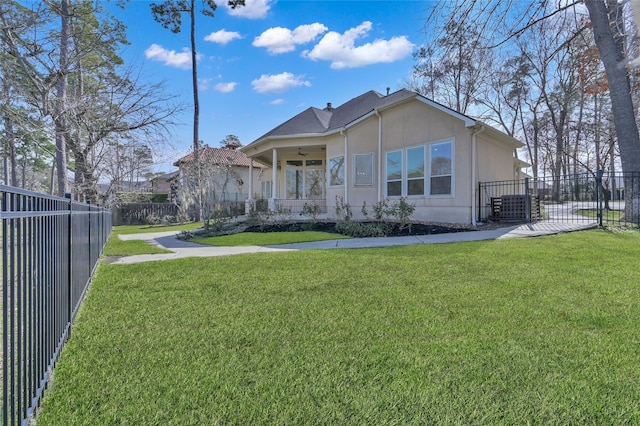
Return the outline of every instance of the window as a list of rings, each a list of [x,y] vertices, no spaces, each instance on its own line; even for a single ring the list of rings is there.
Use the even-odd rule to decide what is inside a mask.
[[[261,184],[261,190],[262,198],[267,199],[271,198],[272,188],[271,181],[262,181]]]
[[[317,160],[310,159],[308,160],[290,160],[286,161],[286,193],[287,199],[321,199],[324,194],[324,171],[323,160]]]
[[[344,175],[345,171],[344,156],[337,156],[329,159],[329,186],[340,186],[344,185]]]
[[[402,171],[403,167],[402,160],[402,151],[393,151],[386,154],[386,176],[387,188],[386,192],[387,196],[402,196]]]
[[[419,147],[407,149],[407,196],[424,195],[425,193],[425,149],[424,145]]]
[[[447,195],[452,193],[452,144],[451,142],[432,144],[430,150],[430,195]]]
[[[386,152],[386,196],[390,197],[409,196],[441,195],[451,195],[453,191],[453,142],[449,141],[409,148],[402,150]]]
[[[369,186],[373,185],[373,154],[354,154],[354,186]]]

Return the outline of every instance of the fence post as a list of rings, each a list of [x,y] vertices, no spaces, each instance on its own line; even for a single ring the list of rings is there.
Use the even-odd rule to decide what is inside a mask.
[[[482,195],[482,183],[478,181],[477,190],[477,195],[476,199],[477,203],[477,214],[476,218],[479,222],[483,220],[482,215],[482,208],[481,210],[482,203],[482,199],[481,201]],[[475,187],[474,190],[476,190]]]
[[[603,216],[602,193],[602,182],[604,171],[602,170],[597,170],[596,177],[596,186],[597,184],[596,193],[597,217],[599,226],[602,227],[603,225]]]
[[[68,328],[68,332],[67,339],[70,335],[71,329],[69,322],[71,321],[73,306],[72,308],[73,297],[72,293],[73,267],[72,255],[73,237],[73,201],[71,193],[66,193],[64,197],[68,199],[69,206],[68,213],[68,245],[67,249],[68,253],[67,265],[68,269],[67,284],[68,293],[67,298],[67,315],[66,319]]]
[[[525,177],[524,181],[525,189],[525,217],[527,222],[531,222],[531,200],[530,196],[529,179],[528,177]]]

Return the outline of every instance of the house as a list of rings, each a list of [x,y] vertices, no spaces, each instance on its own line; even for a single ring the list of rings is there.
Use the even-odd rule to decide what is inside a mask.
[[[235,149],[215,148],[204,145],[199,152],[199,159],[202,165],[201,173],[211,180],[209,184],[219,199],[229,201],[245,200],[249,197],[247,192],[249,188],[258,188],[262,177],[262,170],[266,167],[259,162],[250,160],[246,154]],[[195,161],[193,152],[176,161],[173,165],[179,167],[181,179],[185,176],[189,167]]]
[[[155,177],[151,179],[152,193],[163,194],[174,195],[175,189],[179,176],[179,171],[176,170],[172,172],[166,173]]]
[[[317,203],[329,218],[335,217],[336,199],[349,204],[356,219],[364,217],[360,213],[363,205],[370,206],[384,199],[397,200],[404,197],[415,206],[413,220],[455,223],[476,223],[478,182],[518,179],[523,162],[514,157],[515,150],[524,145],[517,140],[479,121],[450,109],[414,92],[401,90],[386,96],[374,91],[364,93],[335,108],[329,103],[322,109],[311,107],[279,125],[240,150],[249,157],[268,166],[261,179],[261,195],[269,200],[269,208],[275,211],[284,207],[300,212],[305,203]]]

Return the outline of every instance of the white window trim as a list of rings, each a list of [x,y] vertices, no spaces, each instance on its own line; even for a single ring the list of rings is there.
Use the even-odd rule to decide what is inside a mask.
[[[394,199],[404,197],[415,199],[420,198],[455,198],[455,138],[447,138],[422,144],[386,151],[384,155],[384,173],[383,177],[385,197]],[[436,176],[431,176],[431,150],[432,146],[447,143],[451,144],[451,192],[448,194],[431,194],[431,178]],[[408,151],[412,149],[424,147],[424,160],[425,164],[424,187],[425,193],[422,195],[408,195]],[[401,168],[401,195],[388,195],[387,162],[387,155],[395,152],[401,152],[402,163]]]
[[[298,200],[307,200],[306,195],[306,189],[305,185],[306,177],[306,170],[325,170],[325,180],[326,178],[326,169],[323,169],[327,166],[326,159],[318,157],[314,157],[302,159],[295,157],[286,157],[282,159],[284,166],[284,188],[286,200],[291,198],[288,198],[287,185],[287,170],[298,170],[302,171],[303,179],[302,188],[302,192],[303,198],[299,198]],[[322,165],[317,165],[307,166],[307,160],[318,160],[322,162]],[[297,166],[289,165],[287,161],[302,161],[302,166]],[[322,197],[326,197],[326,181],[322,188]]]
[[[426,193],[425,197],[430,198],[455,198],[455,144],[453,138],[448,138],[450,139],[445,139],[431,142],[427,144],[429,152],[427,156],[428,160],[428,170],[427,181],[426,183],[429,187],[425,186]],[[431,194],[431,178],[433,177],[431,174],[431,150],[432,146],[442,144],[444,144],[448,142],[451,146],[451,189],[449,194]],[[446,175],[438,175],[441,176],[448,176]]]
[[[428,196],[427,189],[427,174],[428,170],[427,159],[428,159],[427,150],[428,148],[426,144],[419,144],[421,145],[410,146],[403,149],[404,162],[403,167],[402,173],[403,187],[402,196],[410,198],[425,198]],[[423,148],[423,163],[424,167],[423,172],[423,183],[424,193],[415,195],[408,195],[409,188],[408,165],[408,151],[417,148]],[[417,178],[413,178],[410,180],[417,180]]]
[[[370,187],[375,185],[375,176],[374,163],[375,157],[373,152],[368,153],[356,153],[352,154],[353,167],[353,171],[352,175],[353,179],[353,187]],[[364,184],[358,184],[356,174],[356,158],[359,156],[369,156],[371,160],[370,164],[371,164],[370,176],[371,174],[371,182]]]
[[[344,175],[346,171],[346,167],[345,156],[341,154],[342,155],[338,155],[330,157],[327,160],[326,168],[327,172],[327,186],[330,188],[343,188],[344,186],[344,181],[346,180]],[[331,182],[331,162],[333,159],[337,159],[338,158],[343,158],[343,184],[337,185],[332,185]]]
[[[385,182],[384,189],[385,197],[390,198],[399,198],[403,196],[402,194],[405,194],[405,166],[406,163],[405,158],[406,154],[404,148],[400,149],[396,149],[385,152],[385,156],[384,181]],[[400,179],[394,179],[390,182],[397,182],[399,180],[401,184],[401,195],[388,195],[388,185],[389,181],[388,176],[388,155],[399,152],[400,154],[402,164],[401,165],[401,175]]]

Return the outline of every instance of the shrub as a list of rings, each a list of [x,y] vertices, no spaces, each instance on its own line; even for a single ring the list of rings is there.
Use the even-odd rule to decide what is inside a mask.
[[[273,223],[277,225],[281,225],[286,223],[290,221],[291,219],[291,208],[284,207],[282,206],[278,206],[275,212],[273,212],[272,219]]]
[[[352,217],[352,213],[351,206],[347,203],[344,202],[344,198],[341,196],[336,196],[336,205],[335,209],[336,213],[336,216],[339,221],[350,221]]]
[[[408,203],[404,197],[401,197],[397,202],[392,204],[388,209],[387,213],[394,219],[399,223],[399,230],[407,229],[411,229],[411,224],[410,219],[412,215],[415,210],[415,205]]]
[[[378,237],[385,236],[390,232],[392,228],[389,224],[380,222],[360,222],[344,221],[336,224],[335,228],[336,232],[345,235],[356,238],[373,237]]]
[[[318,220],[318,218],[321,213],[321,206],[314,201],[311,203],[305,203],[302,210],[301,215],[304,215],[310,217],[312,223],[316,223]]]
[[[361,213],[366,221],[369,217],[369,213],[367,208],[366,201],[363,201],[363,204],[361,208]]]
[[[374,215],[374,219],[379,222],[384,220],[387,217],[389,208],[388,202],[389,201],[385,199],[375,203],[372,208],[373,210]]]
[[[147,215],[145,219],[145,222],[150,225],[157,225],[161,223],[162,223],[162,219],[157,215],[154,213],[150,213],[152,214]]]

